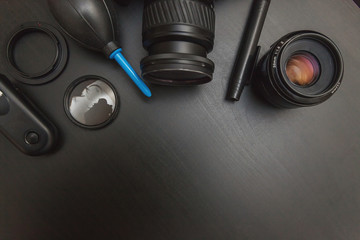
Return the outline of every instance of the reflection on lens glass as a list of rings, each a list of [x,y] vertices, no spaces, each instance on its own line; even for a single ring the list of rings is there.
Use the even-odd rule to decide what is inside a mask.
[[[302,54],[298,54],[291,56],[287,63],[286,68],[286,73],[290,81],[294,83],[295,84],[302,86],[307,86],[312,84],[317,78],[319,74],[320,65],[319,64],[316,58],[312,55],[308,53],[304,53]]]
[[[0,88],[0,116],[5,115],[10,111],[10,106],[9,101],[7,97],[5,95],[1,90]]]
[[[91,127],[102,126],[111,121],[114,117],[118,108],[116,92],[113,89],[108,82],[102,79],[92,77],[92,79],[86,78],[81,80],[76,81],[76,84],[70,87],[66,96],[66,108],[68,114],[76,123],[80,123],[80,125]]]

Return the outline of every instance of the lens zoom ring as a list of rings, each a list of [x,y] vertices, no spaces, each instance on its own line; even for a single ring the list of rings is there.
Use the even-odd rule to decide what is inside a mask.
[[[207,5],[204,1],[193,0],[160,0],[156,1],[149,1],[150,3],[145,5],[144,13],[143,30],[146,31],[150,30],[153,27],[161,25],[176,24],[187,24],[194,25],[214,33],[215,31],[215,13],[213,7],[212,1],[205,1],[209,3]]]

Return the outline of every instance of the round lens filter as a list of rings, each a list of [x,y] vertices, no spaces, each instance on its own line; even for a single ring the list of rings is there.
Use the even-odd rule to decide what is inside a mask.
[[[116,118],[119,108],[120,103],[118,95],[110,82],[98,76],[84,76],[74,81],[68,88],[65,94],[64,101],[64,105],[66,113],[73,122],[79,126],[86,128],[94,129],[104,127]]]

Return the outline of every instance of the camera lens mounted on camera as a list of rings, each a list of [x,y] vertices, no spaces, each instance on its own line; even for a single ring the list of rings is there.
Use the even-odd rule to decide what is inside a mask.
[[[144,58],[141,62],[142,74],[143,78],[155,84],[170,85],[194,85],[206,83],[212,80],[212,76],[214,71],[214,64],[211,60],[207,58],[207,54],[212,51],[214,45],[215,27],[215,14],[213,0],[147,0],[145,3],[143,21],[143,47],[149,51],[149,56]]]

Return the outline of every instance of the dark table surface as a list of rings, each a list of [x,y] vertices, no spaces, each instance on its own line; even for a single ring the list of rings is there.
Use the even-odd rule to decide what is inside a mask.
[[[260,42],[262,56],[272,43],[288,32],[305,29],[315,30],[323,33],[335,41],[341,50],[345,61],[344,81],[339,91],[328,101],[316,107],[291,110],[281,110],[272,107],[254,95],[250,89],[246,88],[239,103],[225,101],[227,85],[239,40],[243,31],[251,0],[224,0],[216,2],[217,22],[215,50],[208,56],[217,64],[212,83],[197,87],[179,88],[151,86],[154,95],[149,101],[142,96],[117,65],[107,60],[100,54],[83,49],[68,38],[70,53],[69,61],[62,75],[53,82],[39,86],[30,86],[16,83],[57,125],[62,135],[58,151],[46,156],[28,157],[20,152],[4,137],[0,136],[0,240],[79,239],[197,239],[290,239],[319,240],[360,239],[360,36],[360,8],[351,0],[286,0],[273,0]],[[121,109],[117,119],[106,128],[94,131],[83,129],[73,124],[63,111],[63,96],[66,89],[76,78],[89,74],[103,76],[113,83],[121,97]],[[16,27],[27,21],[41,21],[57,25],[49,12],[45,0],[0,0],[0,72],[9,75],[5,66],[5,50],[6,40]],[[141,44],[142,1],[133,1],[127,8],[117,7],[125,54],[138,71],[141,58],[147,54]]]

